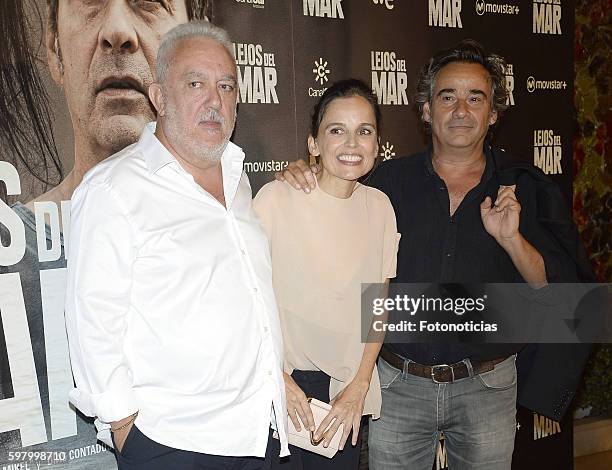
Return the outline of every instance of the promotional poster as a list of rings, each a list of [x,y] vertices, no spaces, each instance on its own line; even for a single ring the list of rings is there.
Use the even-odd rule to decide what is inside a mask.
[[[246,152],[245,166],[254,194],[290,162],[308,156],[306,142],[313,105],[331,83],[350,76],[364,80],[376,92],[383,114],[380,159],[404,158],[425,148],[428,143],[412,105],[419,70],[434,52],[471,37],[507,60],[508,109],[493,133],[494,144],[539,167],[557,183],[570,202],[572,180],[574,4],[568,0],[207,0],[161,0],[156,2],[60,0],[18,0],[2,3],[3,54],[1,151],[0,250],[0,469],[116,469],[113,450],[98,440],[93,418],[85,417],[67,401],[73,385],[64,320],[66,262],[71,255],[65,249],[70,233],[70,196],[90,167],[136,141],[144,124],[156,118],[145,91],[154,80],[155,58],[161,36],[178,23],[205,18],[227,29],[232,37],[238,70],[239,103],[236,129],[232,140]],[[519,407],[513,467],[519,469],[570,469],[572,460],[572,417],[558,422]],[[99,93],[109,86],[129,87],[142,95],[121,107],[105,102]],[[436,469],[447,468],[443,441],[437,452]]]

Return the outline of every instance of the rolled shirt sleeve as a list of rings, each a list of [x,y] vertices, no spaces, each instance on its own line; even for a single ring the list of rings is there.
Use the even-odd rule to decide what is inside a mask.
[[[106,181],[82,183],[74,193],[71,204],[71,236],[69,242],[69,257],[67,265],[67,288],[65,313],[71,360],[76,389],[71,392],[70,398],[74,405],[88,416],[97,416],[102,422],[109,423],[129,416],[139,410],[132,389],[132,374],[124,352],[124,343],[130,306],[133,266],[137,251],[136,236],[128,214],[120,198]]]

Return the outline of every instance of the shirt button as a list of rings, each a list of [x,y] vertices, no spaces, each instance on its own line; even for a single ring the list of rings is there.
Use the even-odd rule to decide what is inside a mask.
[[[246,253],[245,249],[241,249],[241,251],[242,255],[246,255]]]
[[[272,376],[272,371],[270,370],[268,370],[267,374],[269,375],[267,376]]]
[[[455,223],[455,219],[456,218],[452,217],[450,219],[450,224],[454,224]]]
[[[268,333],[269,329],[268,327],[264,327],[264,332],[267,333]]]
[[[259,292],[258,291],[258,290],[255,286],[253,289],[254,294],[255,293]]]
[[[452,253],[446,253],[446,257],[448,258],[452,257]]]

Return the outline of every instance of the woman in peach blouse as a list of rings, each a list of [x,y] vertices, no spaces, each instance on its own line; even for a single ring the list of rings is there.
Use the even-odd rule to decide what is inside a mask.
[[[363,415],[378,418],[381,404],[380,389],[375,363],[381,346],[379,342],[363,343],[361,337],[361,313],[360,300],[362,283],[383,283],[395,276],[396,258],[399,236],[391,203],[384,193],[357,182],[372,170],[378,154],[380,114],[377,98],[363,82],[351,79],[338,82],[328,88],[314,108],[308,146],[310,153],[318,158],[322,169],[317,176],[317,185],[310,195],[297,190],[285,183],[274,181],[264,186],[255,198],[254,207],[269,238],[273,270],[273,282],[279,310],[285,350],[284,373],[289,416],[298,431],[303,425],[315,431],[315,440],[323,438],[321,445],[326,446],[343,423],[339,452],[331,459],[291,446],[291,456],[273,464],[284,469],[357,469],[359,464],[360,430]],[[332,410],[316,430],[307,396],[331,403]],[[350,435],[352,445],[345,445]]]

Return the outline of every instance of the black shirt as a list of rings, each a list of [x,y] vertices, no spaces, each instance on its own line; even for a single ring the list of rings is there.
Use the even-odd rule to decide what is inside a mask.
[[[449,194],[445,183],[433,169],[430,150],[423,153],[382,163],[367,182],[388,195],[395,210],[398,230],[402,235],[399,247],[395,283],[491,283],[524,282],[505,250],[486,231],[481,220],[480,204],[488,194],[495,200],[499,185],[496,166],[491,155],[487,152],[486,165],[480,183],[468,192],[452,217],[449,211]],[[514,344],[475,344],[453,342],[422,344],[386,344],[389,349],[420,364],[451,364],[466,358],[481,361],[504,357],[517,352],[522,346]],[[548,282],[555,282],[558,260],[562,255],[553,239],[536,220],[535,182],[526,174],[517,181],[516,195],[521,205],[520,233],[543,255]]]

